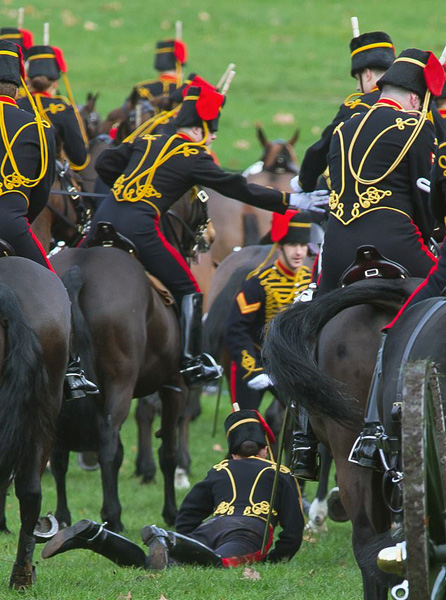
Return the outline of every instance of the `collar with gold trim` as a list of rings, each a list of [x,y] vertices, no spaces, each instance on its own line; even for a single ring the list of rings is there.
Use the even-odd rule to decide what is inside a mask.
[[[384,106],[393,108],[399,110],[404,110],[403,106],[398,102],[390,98],[385,97],[381,97],[376,103],[375,105],[380,106]]]
[[[0,102],[10,104],[17,107],[17,103],[16,102],[12,97],[3,95],[0,95]]]

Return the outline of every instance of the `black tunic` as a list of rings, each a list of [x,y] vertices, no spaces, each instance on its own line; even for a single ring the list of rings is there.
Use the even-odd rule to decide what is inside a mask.
[[[327,167],[327,159],[330,147],[331,137],[337,125],[347,120],[354,114],[367,111],[378,100],[380,93],[377,87],[372,91],[366,94],[359,93],[351,94],[340,107],[332,122],[324,129],[319,140],[307,149],[299,173],[299,182],[302,188],[306,192],[310,192],[315,189],[319,176],[323,174]]]
[[[68,100],[61,96],[51,96],[45,93],[35,93],[33,96],[39,111],[54,127],[56,131],[56,138],[59,151],[63,150],[70,163],[71,168],[75,170],[83,169],[88,164],[89,156],[88,141],[84,138],[72,106]],[[27,96],[18,101],[19,107],[33,114],[33,110]]]
[[[245,528],[250,530],[249,519],[253,522],[252,528],[257,532],[260,523],[266,523],[275,471],[275,463],[255,456],[237,460],[225,460],[211,468],[204,480],[194,486],[182,503],[176,521],[176,528],[179,533],[194,537],[194,533],[204,520],[211,515],[227,522],[227,530],[231,529],[233,518],[247,517]],[[279,524],[282,529],[274,548],[268,555],[268,561],[274,561],[292,558],[301,545],[303,527],[304,523],[300,506],[298,489],[295,480],[286,467],[281,465],[276,496],[271,522],[273,527]],[[215,526],[212,519],[208,525],[214,532]],[[233,556],[237,556],[237,552],[232,548]],[[208,546],[213,541],[208,539]],[[238,554],[244,554],[243,550]]]
[[[425,245],[433,230],[433,217],[428,206],[428,194],[417,187],[417,179],[421,177],[429,178],[434,150],[435,131],[431,121],[426,121],[412,145],[409,140],[419,121],[417,116],[402,110],[399,105],[381,101],[369,113],[356,115],[336,129],[330,147],[329,162],[332,190],[330,197],[330,213],[324,243],[322,261],[322,275],[320,281],[320,292],[326,292],[336,287],[343,272],[354,260],[357,247],[366,244],[374,245],[382,255],[401,264],[415,277],[425,277],[436,261]],[[398,158],[407,143],[411,146],[398,163]]]
[[[29,226],[43,209],[46,205],[55,173],[55,143],[53,130],[46,126],[44,130],[48,148],[48,160],[46,168],[40,181],[34,186],[30,180],[36,180],[41,172],[41,151],[37,127],[35,120],[29,113],[18,108],[14,101],[5,97],[0,97],[0,102],[9,145],[17,132],[18,134],[12,145],[12,153],[20,175],[16,177],[9,158],[4,159],[7,154],[4,139],[0,135],[0,155],[3,165],[0,171],[0,237],[10,244],[15,250],[18,255],[32,260],[46,267],[49,266],[45,253],[31,232]]]
[[[284,213],[289,205],[289,194],[247,182],[243,175],[226,172],[219,167],[202,145],[195,143],[185,136],[177,135],[169,137],[149,134],[138,137],[132,141],[121,144],[118,148],[105,150],[98,158],[95,166],[100,177],[108,185],[113,188],[109,196],[104,199],[93,220],[92,235],[97,221],[110,221],[117,230],[135,243],[144,266],[164,283],[178,299],[185,294],[197,291],[198,287],[186,263],[162,235],[159,229],[159,218],[184,194],[197,184],[211,188],[224,195],[264,209]]]

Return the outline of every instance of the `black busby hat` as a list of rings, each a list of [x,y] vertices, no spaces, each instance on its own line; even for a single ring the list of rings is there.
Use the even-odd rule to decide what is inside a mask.
[[[272,242],[280,244],[293,243],[308,244],[310,240],[311,224],[309,216],[299,211],[291,210],[287,210],[284,214],[274,213],[272,218],[271,235]]]
[[[66,73],[66,67],[62,52],[59,48],[41,45],[31,47],[28,52],[28,68],[27,72],[30,79],[40,76],[45,76],[49,79],[56,80],[60,78],[61,72]]]
[[[446,79],[445,72],[441,64],[432,52],[412,48],[402,51],[388,70],[376,83],[381,90],[385,84],[400,87],[417,94],[423,99],[428,89],[434,97],[441,93]]]
[[[351,59],[351,75],[353,76],[366,68],[373,68],[387,70],[391,65],[395,58],[395,49],[392,41],[389,35],[384,32],[377,31],[363,34],[353,38],[350,43]]]
[[[19,88],[21,84],[21,77],[24,78],[23,65],[20,47],[16,44],[5,40],[0,40],[0,81],[14,84]]]
[[[154,64],[154,68],[159,71],[166,71],[175,70],[178,62],[181,66],[185,64],[187,60],[187,47],[185,43],[178,40],[169,39],[157,42],[156,47],[156,51]]]
[[[176,128],[183,127],[203,126],[203,121],[206,122],[210,130],[214,132],[218,130],[218,123],[221,111],[226,99],[225,96],[216,91],[214,87],[209,84],[205,85],[204,84],[199,87],[193,85],[186,87],[183,91],[183,101],[175,120],[175,124]]]
[[[27,53],[29,49],[33,44],[33,36],[31,32],[27,30],[20,28],[4,27],[0,29],[0,40],[4,40],[19,45],[21,49],[22,53],[25,58],[27,57]]]
[[[246,441],[250,441],[255,443],[261,448],[271,443],[275,443],[275,436],[261,415],[256,410],[242,409],[229,414],[224,423],[229,452],[234,455],[242,443]]]

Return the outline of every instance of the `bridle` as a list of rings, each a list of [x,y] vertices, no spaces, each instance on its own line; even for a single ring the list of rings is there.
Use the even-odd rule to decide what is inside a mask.
[[[60,184],[61,190],[52,189],[50,193],[55,195],[60,194],[64,200],[64,208],[63,212],[51,204],[47,203],[47,208],[63,223],[69,228],[74,230],[75,234],[70,241],[70,246],[76,246],[84,236],[90,225],[92,216],[92,212],[90,208],[86,206],[82,194],[74,186],[68,172],[70,167],[66,161],[56,160],[56,176]],[[73,207],[76,215],[76,221],[71,220],[68,215],[69,201],[71,201]]]
[[[268,148],[265,148],[261,159],[264,163],[264,167],[263,170],[265,171],[279,174],[287,172],[294,173],[298,172],[297,166],[293,163],[293,159],[288,145],[284,140],[280,139],[268,144]],[[270,166],[265,166],[265,164],[269,151],[277,146],[280,145],[280,150],[274,158],[274,160]]]
[[[184,258],[194,259],[200,253],[204,253],[208,251],[210,246],[206,238],[207,231],[210,220],[208,213],[208,195],[203,189],[199,189],[197,193],[193,194],[191,200],[192,209],[190,214],[186,217],[182,215],[176,210],[171,207],[163,217],[162,221],[164,232],[169,242],[177,248]],[[181,233],[180,235],[175,227],[175,223],[181,224]]]

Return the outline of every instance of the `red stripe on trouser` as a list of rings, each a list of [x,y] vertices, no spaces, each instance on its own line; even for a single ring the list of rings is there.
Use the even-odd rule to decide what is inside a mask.
[[[197,292],[202,292],[198,284],[189,267],[186,262],[182,256],[167,240],[164,236],[159,228],[159,217],[157,216],[154,220],[155,228],[158,236],[160,240],[165,248],[173,257],[177,261],[180,266],[186,273],[193,284]]]
[[[269,539],[262,554],[261,548],[255,552],[240,556],[222,558],[222,566],[226,568],[231,567],[258,562],[265,558],[272,544],[273,540],[273,528],[270,524],[270,528]]]
[[[434,273],[438,268],[438,264],[435,264],[430,271],[428,275],[424,281],[415,289],[400,309],[397,314],[391,322],[381,330],[386,331],[392,328],[396,323],[409,304],[418,293],[427,285],[430,275]]]
[[[436,271],[438,267],[438,259],[433,255],[425,244],[418,228],[413,221],[411,221],[416,231],[418,237],[418,241],[420,244],[423,251],[432,259],[434,263],[426,278],[412,293],[398,312],[392,321],[386,326],[381,330],[386,331],[392,328],[396,323],[400,317],[412,300],[420,291],[420,290],[426,286],[430,275]]]
[[[38,239],[32,231],[29,225],[28,224],[28,229],[30,234],[38,248],[43,257],[48,269],[54,273],[56,273],[54,269],[48,259],[45,251],[43,247]]]
[[[237,368],[237,364],[233,361],[231,361],[230,370],[230,381],[231,397],[231,401],[233,405],[236,401],[237,403],[236,392],[236,384]]]

